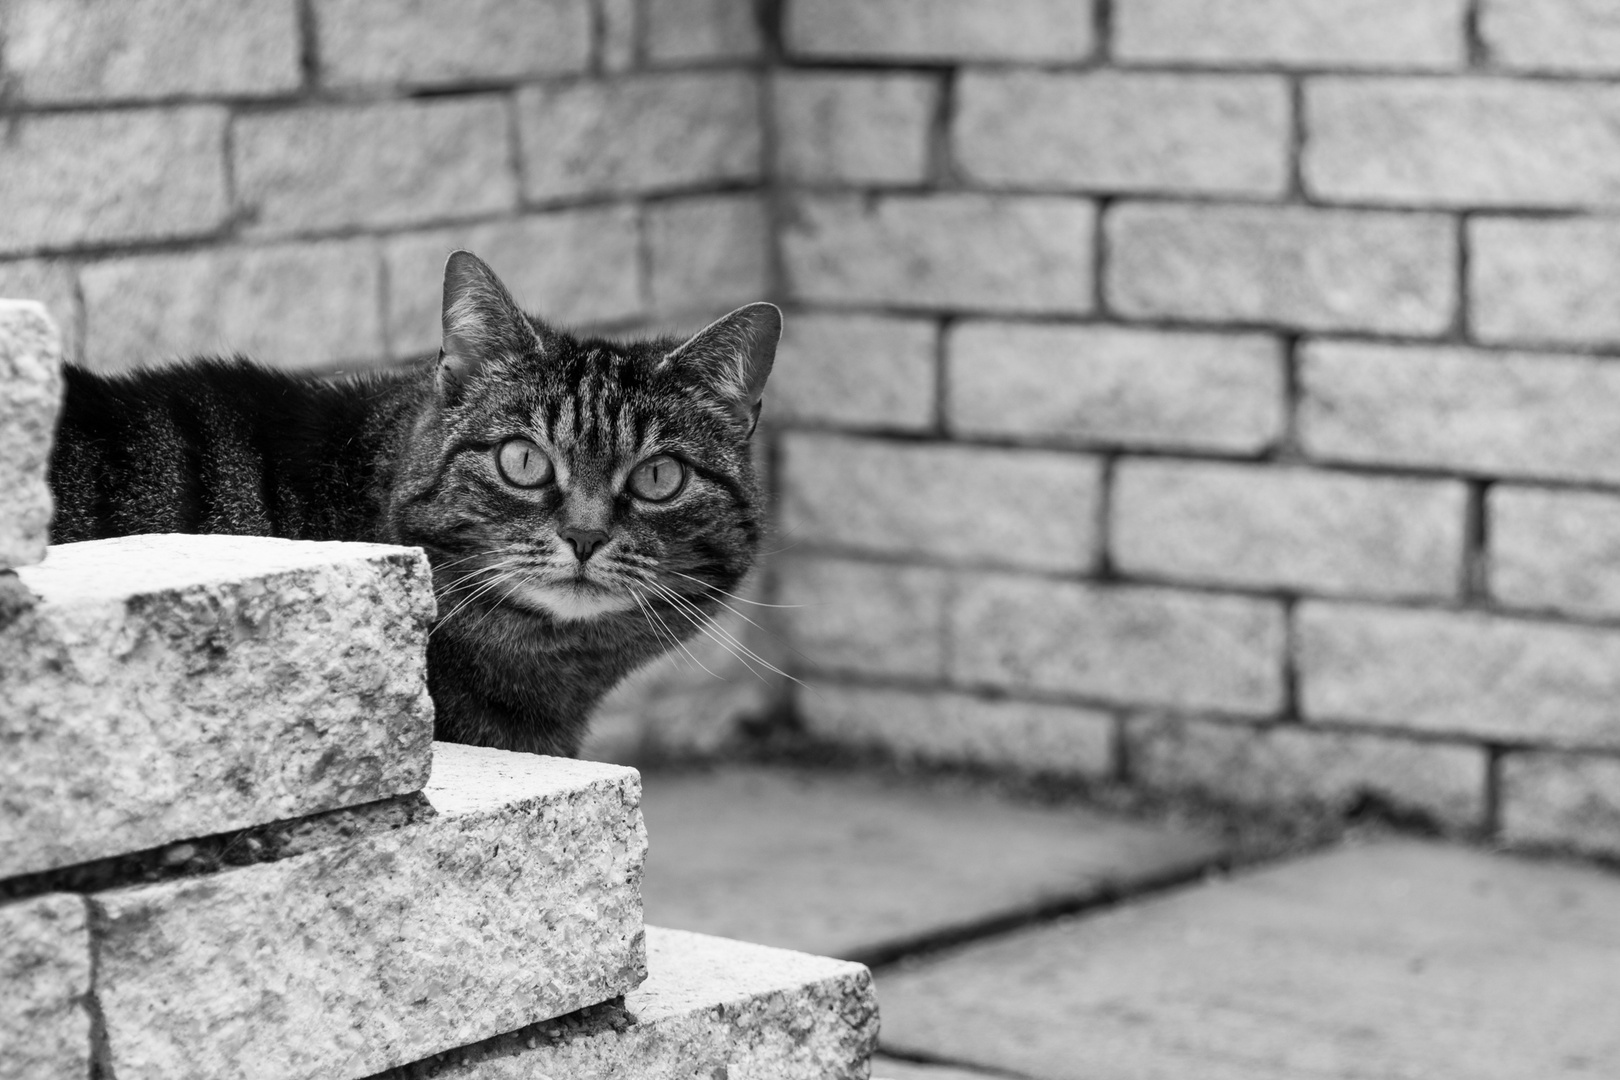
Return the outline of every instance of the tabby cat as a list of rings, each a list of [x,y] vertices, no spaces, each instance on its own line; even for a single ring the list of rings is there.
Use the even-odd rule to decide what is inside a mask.
[[[295,539],[372,541],[421,547],[432,564],[438,614],[427,648],[438,739],[567,756],[576,754],[594,705],[623,675],[698,631],[748,570],[760,543],[765,509],[748,450],[781,327],[779,310],[763,302],[740,308],[690,338],[621,343],[570,336],[522,313],[495,274],[477,256],[458,250],[445,266],[441,355],[415,370],[332,379],[270,371],[241,359],[206,360],[109,378],[71,368],[49,477],[57,505],[51,540],[58,543],[144,532],[261,534]]]

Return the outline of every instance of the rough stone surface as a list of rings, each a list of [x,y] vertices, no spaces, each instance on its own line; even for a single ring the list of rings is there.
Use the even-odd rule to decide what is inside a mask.
[[[419,0],[403,7],[389,0],[315,0],[312,11],[318,45],[320,81],[326,85],[399,84],[413,85],[486,81],[585,71],[590,62],[592,13],[589,0]]]
[[[52,547],[44,563],[18,572],[35,603],[0,628],[0,735],[8,749],[0,761],[0,875],[35,871],[413,791],[426,779],[433,717],[425,679],[426,631],[434,609],[428,567],[418,550],[365,544],[301,542],[255,537],[161,535],[128,537]]]
[[[1450,325],[1456,304],[1456,224],[1440,215],[1325,210],[1293,206],[1225,206],[1127,203],[1110,209],[1104,224],[1109,259],[1105,297],[1113,310],[1130,317],[1275,324],[1299,329],[1402,333],[1437,333]]]
[[[930,133],[942,89],[938,78],[916,74],[878,74],[787,70],[776,74],[772,82],[772,99],[777,131],[775,150],[776,176],[793,183],[918,184],[927,179],[930,165]]]
[[[31,300],[0,300],[0,571],[39,562],[45,556],[53,502],[45,479],[62,391],[60,337],[45,307]]]
[[[791,607],[784,612],[788,638],[800,661],[814,669],[940,678],[944,672],[943,632],[948,574],[938,569],[841,560],[795,557],[779,564],[780,602]]]
[[[842,427],[875,428],[920,431],[934,423],[936,384],[935,366],[938,332],[933,322],[921,319],[854,314],[799,313],[787,319],[769,385],[769,398],[763,414],[765,422],[823,423]]]
[[[1620,274],[1620,222],[1591,217],[1563,220],[1483,218],[1469,222],[1469,326],[1485,342],[1539,342],[1613,346],[1620,343],[1620,313],[1612,301],[1613,283]]]
[[[1113,565],[1128,576],[1350,595],[1441,598],[1457,596],[1462,586],[1466,489],[1461,482],[1368,477],[1310,469],[1165,460],[1125,460],[1114,475],[1109,550]]]
[[[855,960],[991,919],[1189,874],[1220,856],[1220,846],[1204,835],[1105,818],[1085,810],[1020,805],[964,788],[897,785],[892,777],[778,769],[732,768],[714,772],[647,776],[645,812],[652,842],[644,891],[648,919],[655,923]]]
[[[1251,715],[1270,715],[1282,705],[1283,612],[1279,602],[1241,597],[1197,594],[1133,586],[1102,586],[1029,577],[984,574],[962,579],[950,610],[951,674],[959,683],[1026,692],[1032,690],[1071,694],[1124,704],[1211,709]]]
[[[180,108],[22,116],[9,119],[4,154],[0,154],[0,205],[8,208],[0,218],[0,254],[143,240],[165,240],[209,234],[225,224],[229,214],[224,163],[226,111],[217,105]]]
[[[872,201],[850,196],[804,196],[793,202],[791,216],[779,236],[790,295],[800,301],[861,305],[888,304],[922,308],[1033,313],[1082,313],[1092,308],[1095,208],[1086,200],[1046,196],[991,197],[973,194],[897,195]]]
[[[1331,201],[1432,206],[1561,208],[1620,204],[1620,88],[1596,85],[1538,83],[1503,79],[1452,79],[1324,78],[1308,82],[1304,98],[1306,141],[1301,167],[1305,185],[1313,195]]]
[[[1129,718],[1124,730],[1130,782],[1164,790],[1199,790],[1220,798],[1272,809],[1298,803],[1322,804],[1341,814],[1369,797],[1398,810],[1417,813],[1454,830],[1478,830],[1484,825],[1488,759],[1482,746],[1418,741],[1361,732],[1320,730],[1295,724],[1258,727],[1185,718],[1145,715]]]
[[[620,767],[438,743],[426,796],[433,810],[400,827],[333,841],[289,858],[189,879],[108,891],[94,896],[98,942],[97,996],[106,1025],[110,1064],[120,1078],[362,1076],[624,994],[646,977],[639,882],[646,846],[636,773]]]
[[[1613,73],[1620,69],[1620,10],[1605,0],[1482,0],[1479,6],[1479,33],[1489,59],[1494,66],[1519,70],[1594,73]]]
[[[960,693],[843,685],[818,681],[796,694],[797,716],[807,733],[841,745],[875,747],[902,759],[1011,768],[1022,772],[1108,779],[1114,774],[1116,718],[1104,711],[1083,707],[1004,699],[987,699]]]
[[[1620,749],[1620,725],[1615,721],[1614,702],[1620,691],[1620,631],[1513,619],[1477,612],[1431,611],[1313,602],[1300,606],[1296,626],[1301,708],[1307,718],[1549,746]]]
[[[1448,470],[1473,475],[1613,482],[1620,478],[1620,458],[1613,450],[1620,442],[1620,368],[1602,359],[1502,353],[1456,348],[1319,342],[1304,345],[1300,373],[1299,436],[1306,453],[1320,459]]]
[[[1612,857],[1620,856],[1620,759],[1557,753],[1510,753],[1501,762],[1500,798],[1501,836],[1510,843],[1545,847],[1572,848],[1586,853]]]
[[[42,303],[56,325],[61,338],[63,361],[78,362],[80,355],[79,329],[83,321],[76,270],[66,259],[25,259],[0,263],[0,298],[26,299]]]
[[[649,0],[644,6],[646,52],[649,60],[655,64],[705,60],[754,58],[761,53],[762,43],[759,25],[753,7],[730,0]]]
[[[783,528],[800,542],[878,554],[920,555],[961,562],[998,564],[1050,570],[1084,570],[1094,562],[1102,464],[1095,458],[1062,452],[1011,450],[794,433],[783,442],[780,480]]]
[[[1613,874],[1587,867],[1511,858],[1403,840],[1313,857],[1103,913],[1016,933],[880,979],[884,1045],[1055,1080],[1116,1076],[1218,1080],[1387,1080],[1512,1080],[1602,1076],[1620,1056],[1620,1038],[1609,1005],[1620,990],[1620,887]]]
[[[1094,50],[1094,17],[1090,0],[1005,0],[990,6],[976,0],[889,0],[880,4],[860,0],[790,0],[785,13],[784,30],[788,51],[804,55],[921,60],[1073,61],[1086,58]]]
[[[628,76],[610,81],[587,81],[525,88],[518,96],[520,141],[525,196],[532,200],[697,187],[758,179],[761,171],[761,129],[757,80],[751,73],[727,72]]]
[[[82,897],[63,894],[52,894],[0,905],[0,1044],[6,1049],[0,1056],[0,1080],[74,1080],[90,1075],[91,1017],[83,1002],[91,983],[91,951],[86,908]]]
[[[948,422],[952,432],[1068,443],[1254,453],[1272,443],[1283,431],[1285,397],[1282,348],[1276,339],[1258,335],[1217,335],[1093,326],[1036,326],[1002,322],[971,321],[955,324],[946,337],[946,381],[949,389]]]
[[[1513,606],[1600,616],[1620,615],[1620,499],[1606,493],[1545,490],[1495,484],[1488,493],[1489,589],[1496,601]]]
[[[1101,71],[1080,74],[969,72],[958,81],[951,136],[956,160],[969,179],[984,186],[1068,191],[1205,193],[1281,196],[1289,180],[1290,103],[1287,85],[1281,77],[1141,73]]]
[[[649,290],[653,309],[659,313],[706,312],[761,300],[769,290],[769,225],[763,200],[755,194],[728,195],[667,200],[648,209],[645,228],[648,257]]]
[[[1127,61],[1176,61],[1229,66],[1349,67],[1457,69],[1466,65],[1465,0],[1284,0],[1116,0],[1113,10],[1114,56]]]
[[[226,6],[206,0],[137,0],[109,5],[91,0],[13,0],[2,15],[6,44],[4,67],[16,98],[32,102],[78,102],[212,94],[259,95],[293,91],[300,85],[298,11],[293,0]]]

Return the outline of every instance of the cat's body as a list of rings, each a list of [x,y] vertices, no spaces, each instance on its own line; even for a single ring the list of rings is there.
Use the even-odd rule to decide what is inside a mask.
[[[781,324],[769,304],[743,308],[690,339],[621,344],[560,334],[522,315],[486,266],[459,252],[446,268],[445,345],[438,362],[413,371],[330,381],[269,370],[241,361],[205,361],[107,379],[71,368],[50,478],[58,507],[51,537],[61,543],[140,532],[247,533],[316,540],[356,540],[421,546],[433,565],[439,615],[429,642],[429,676],[441,739],[553,754],[575,754],[594,705],[626,673],[696,632],[750,567],[761,535],[764,510],[747,447]]]

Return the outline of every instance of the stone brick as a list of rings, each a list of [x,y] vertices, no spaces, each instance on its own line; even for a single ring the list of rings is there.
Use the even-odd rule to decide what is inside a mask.
[[[944,672],[943,637],[948,574],[938,569],[828,559],[797,557],[778,563],[781,602],[789,607],[785,619],[789,640],[798,661],[814,670],[941,678]]]
[[[934,424],[935,366],[938,332],[932,321],[860,314],[822,314],[805,312],[788,316],[769,386],[764,418],[768,422],[801,422],[919,431]]]
[[[0,298],[26,299],[41,302],[56,324],[62,340],[62,353],[65,360],[76,362],[80,355],[79,327],[82,322],[82,308],[78,296],[77,276],[73,265],[64,260],[48,259],[26,259],[12,262],[0,262]]]
[[[1254,587],[1384,597],[1455,597],[1462,584],[1466,490],[1462,482],[1369,477],[1301,468],[1128,458],[1119,464],[1114,480],[1109,546],[1114,566],[1128,576]]]
[[[1306,83],[1304,124],[1308,135],[1300,168],[1309,193],[1327,201],[1461,207],[1494,206],[1558,208],[1620,204],[1620,87],[1477,79],[1458,80],[1363,78],[1322,78]]]
[[[957,105],[951,131],[955,160],[970,180],[982,186],[1060,190],[1283,195],[1289,183],[1290,104],[1288,87],[1282,77],[1130,73],[1110,70],[1083,73],[965,72],[957,84]]]
[[[31,603],[0,631],[0,651],[10,659],[0,673],[0,731],[9,750],[0,763],[0,876],[41,870],[414,791],[427,777],[433,714],[425,677],[426,632],[434,610],[429,570],[420,551],[379,545],[301,542],[259,537],[161,535],[130,537],[53,546],[43,564],[18,571]]]
[[[0,300],[0,571],[39,562],[45,556],[53,504],[46,477],[62,391],[60,338],[46,310],[35,301]]]
[[[1481,341],[1620,346],[1620,309],[1614,304],[1614,283],[1620,276],[1620,222],[1590,216],[1563,220],[1475,219],[1468,222],[1469,266],[1469,326]]]
[[[851,59],[1061,61],[1083,60],[1094,51],[1094,17],[1091,0],[1003,0],[994,4],[967,0],[790,0],[785,10],[784,33],[788,51],[801,55]]]
[[[474,83],[585,71],[591,58],[591,4],[587,0],[418,0],[405,6],[386,0],[315,0],[312,7],[317,43],[320,79],[326,85]]]
[[[1359,332],[1438,333],[1450,326],[1456,304],[1456,225],[1440,215],[1324,210],[1293,206],[1224,206],[1126,203],[1109,210],[1105,223],[1108,263],[1105,294],[1112,309],[1129,317],[1272,323],[1305,330],[1351,329]]]
[[[789,220],[779,235],[789,291],[795,299],[814,302],[1036,313],[1084,313],[1092,309],[1095,207],[1086,200],[1046,196],[991,197],[967,194],[899,195],[873,200],[842,196],[803,196],[794,202]]]
[[[1436,823],[1456,829],[1477,829],[1484,824],[1488,761],[1484,747],[1413,740],[1359,732],[1317,729],[1299,725],[1254,726],[1143,714],[1129,719],[1124,729],[1131,782],[1163,790],[1198,790],[1219,798],[1273,809],[1295,803],[1318,804],[1343,814],[1367,796],[1401,810],[1422,812]]]
[[[954,433],[1076,443],[1189,449],[1254,454],[1282,435],[1285,408],[1284,357],[1278,340],[1255,334],[1202,334],[1096,326],[1044,326],[1004,322],[971,321],[954,324],[946,338],[947,422]]]
[[[1083,707],[1001,699],[990,700],[956,692],[864,687],[817,682],[797,696],[797,714],[805,730],[816,737],[849,746],[876,747],[903,759],[1009,768],[1030,772],[1110,779],[1114,769],[1115,718],[1107,712]]]
[[[91,947],[84,899],[67,894],[51,894],[0,905],[0,1044],[6,1048],[0,1059],[0,1080],[70,1080],[91,1075],[91,1018],[84,1004],[91,988]]]
[[[1276,0],[1115,0],[1113,10],[1114,56],[1126,61],[1181,62],[1228,66],[1351,67],[1455,70],[1466,66],[1466,0]]]
[[[1285,635],[1282,604],[1268,600],[1191,593],[1131,586],[1100,586],[1032,577],[988,574],[962,579],[950,609],[951,675],[960,684],[1071,694],[1126,704],[1221,710],[1254,715],[1275,713],[1283,701],[1282,668]]]
[[[298,8],[295,0],[277,0],[239,5],[221,5],[205,0],[132,0],[112,5],[89,0],[14,0],[0,16],[6,42],[4,65],[15,99],[32,102],[97,102],[199,95],[264,96],[296,90],[300,84]]]
[[[525,88],[518,96],[521,163],[526,198],[537,200],[698,187],[755,180],[761,175],[761,132],[759,90],[756,77],[748,73],[726,72],[627,76],[609,81],[589,81]]]
[[[940,97],[940,82],[934,77],[919,74],[810,71],[786,71],[776,74],[771,85],[776,128],[775,167],[777,178],[802,183],[915,184],[927,180],[930,167],[930,134]]]
[[[0,218],[0,254],[143,240],[164,240],[209,234],[224,225],[229,217],[224,164],[225,109],[215,106],[194,106],[185,108],[22,116],[10,118],[4,154],[0,156],[0,205],[8,208]]]
[[[637,774],[622,767],[437,743],[426,803],[386,826],[335,828],[290,858],[96,894],[97,996],[106,1030],[108,1064],[121,1078],[301,1078],[366,1075],[606,1000],[633,989],[646,975],[639,881],[646,848]]]
[[[1620,614],[1620,499],[1606,493],[1549,490],[1497,485],[1487,495],[1490,592],[1502,604],[1601,616]]]
[[[761,54],[762,41],[754,7],[731,0],[648,0],[644,9],[646,58],[655,63],[675,63],[689,61],[754,58]]]
[[[101,371],[152,365],[178,356],[239,352],[271,365],[288,368],[327,367],[340,362],[375,359],[385,355],[379,305],[381,287],[378,250],[373,240],[361,239],[263,247],[229,247],[188,253],[125,257],[89,264],[80,271],[86,307],[85,363]]]
[[[599,53],[603,72],[617,74],[634,68],[639,60],[642,5],[640,0],[598,0],[597,9],[600,24]]]
[[[761,198],[753,194],[694,197],[660,202],[647,208],[646,229],[651,304],[656,312],[668,314],[726,308],[762,299],[769,289],[769,225]]]
[[[1605,0],[1482,0],[1479,6],[1478,31],[1492,66],[1518,70],[1582,73],[1616,73],[1620,68],[1620,10]]]
[[[1302,709],[1307,718],[1501,741],[1570,747],[1620,748],[1620,726],[1612,704],[1620,690],[1620,631],[1507,618],[1479,612],[1418,610],[1307,601],[1298,611],[1296,632]]]
[[[1613,451],[1620,442],[1620,367],[1600,359],[1501,353],[1455,348],[1320,342],[1305,345],[1300,373],[1299,437],[1307,454],[1323,459],[1458,471],[1475,475],[1609,481],[1620,479],[1620,459]]]
[[[1501,838],[1509,843],[1574,849],[1585,853],[1612,857],[1620,854],[1620,759],[1556,753],[1509,753],[1502,758],[1500,788]]]
[[[640,236],[635,208],[616,206],[529,215],[513,220],[395,236],[382,241],[388,288],[389,343],[396,358],[433,352],[440,344],[443,268],[449,253],[459,248],[473,251],[493,267],[525,310],[561,326],[638,318],[647,313],[639,272]]]
[[[989,563],[1047,570],[1084,570],[1094,563],[1101,469],[1098,459],[1069,453],[969,447],[960,445],[904,443],[826,435],[790,434],[781,446],[782,527],[800,542],[878,554],[919,555],[962,562]]]
[[[485,97],[309,108],[239,116],[234,125],[234,164],[237,189],[250,234],[264,236],[322,230],[399,225],[475,216],[511,209],[517,202],[517,181],[511,170],[507,107],[500,99]]]

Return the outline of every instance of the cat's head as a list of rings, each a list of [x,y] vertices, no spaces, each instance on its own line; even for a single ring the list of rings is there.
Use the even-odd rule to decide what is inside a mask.
[[[568,623],[636,610],[668,594],[707,599],[714,589],[731,589],[749,567],[760,540],[765,510],[748,449],[781,328],[780,311],[765,302],[742,307],[689,338],[620,343],[568,335],[524,315],[487,264],[460,250],[446,264],[441,355],[394,488],[390,515],[398,541],[425,547],[446,590],[440,606],[491,600]]]

